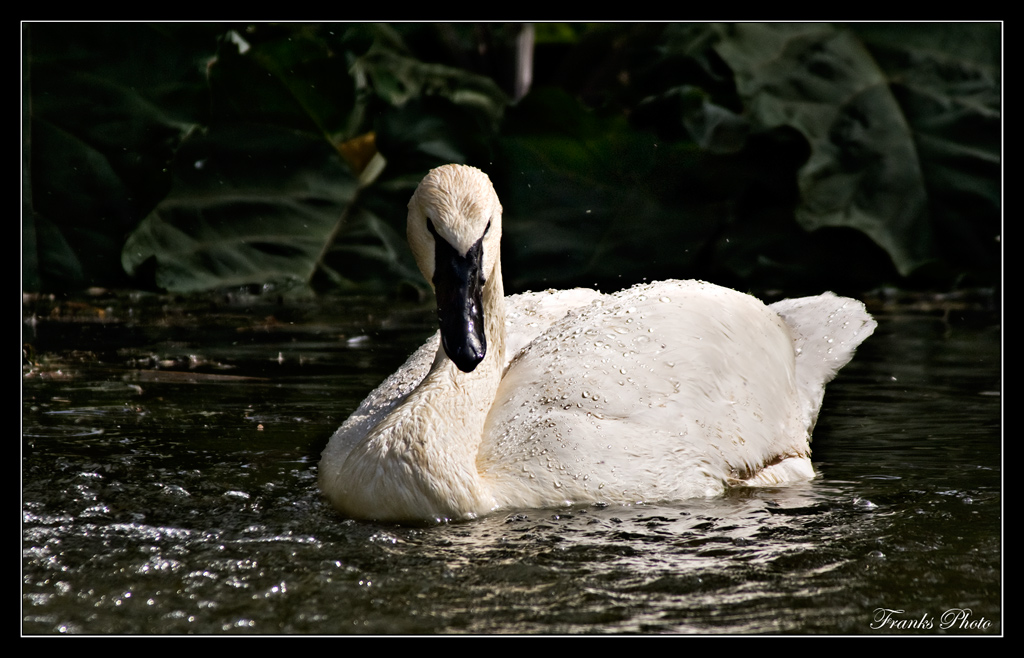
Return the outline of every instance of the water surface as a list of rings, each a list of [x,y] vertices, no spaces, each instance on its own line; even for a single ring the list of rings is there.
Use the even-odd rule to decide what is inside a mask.
[[[997,313],[946,303],[923,310],[874,308],[880,327],[828,389],[813,445],[818,479],[786,488],[738,490],[720,498],[663,505],[516,510],[465,523],[415,527],[348,521],[331,510],[316,490],[317,457],[335,428],[432,330],[430,308],[359,299],[284,304],[245,296],[180,300],[145,295],[60,301],[31,299],[25,304],[22,427],[22,630],[28,634],[717,633],[991,635],[1002,634],[1001,343]]]

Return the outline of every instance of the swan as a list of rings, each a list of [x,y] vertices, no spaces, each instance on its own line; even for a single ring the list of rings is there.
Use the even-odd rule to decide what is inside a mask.
[[[814,477],[809,442],[827,382],[851,359],[856,348],[877,326],[861,302],[829,293],[766,305],[752,296],[701,281],[668,280],[636,286],[611,295],[584,289],[504,295],[500,263],[502,207],[487,174],[475,168],[453,164],[430,170],[409,201],[407,236],[417,263],[436,294],[440,330],[366,398],[329,440],[319,464],[319,486],[336,509],[350,518],[386,521],[440,521],[470,519],[501,509],[554,507],[582,503],[630,504],[715,496],[730,487],[775,485]]]

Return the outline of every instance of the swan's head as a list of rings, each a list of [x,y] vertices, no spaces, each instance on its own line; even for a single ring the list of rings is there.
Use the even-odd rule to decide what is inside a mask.
[[[435,290],[443,348],[449,357],[463,372],[471,372],[483,359],[487,350],[483,316],[483,291],[485,282],[493,276],[499,266],[502,208],[488,176],[476,168],[451,164],[431,170],[419,185],[410,201],[407,232],[410,245],[420,269]]]

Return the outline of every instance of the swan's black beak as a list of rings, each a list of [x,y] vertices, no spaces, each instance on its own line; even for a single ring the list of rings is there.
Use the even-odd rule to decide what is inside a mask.
[[[462,256],[445,240],[436,233],[432,224],[428,220],[428,228],[435,239],[435,267],[433,280],[436,296],[442,345],[448,357],[464,372],[472,372],[486,355],[486,339],[483,320],[482,302],[484,278],[482,274],[483,256],[482,237]]]

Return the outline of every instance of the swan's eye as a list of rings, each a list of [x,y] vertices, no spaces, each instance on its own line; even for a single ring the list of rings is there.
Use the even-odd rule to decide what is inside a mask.
[[[485,230],[483,233],[484,236],[486,236],[491,226],[491,221],[488,221],[488,223],[486,227],[485,226]]]

